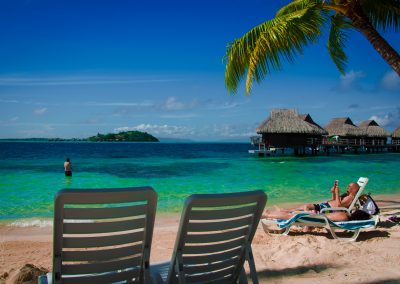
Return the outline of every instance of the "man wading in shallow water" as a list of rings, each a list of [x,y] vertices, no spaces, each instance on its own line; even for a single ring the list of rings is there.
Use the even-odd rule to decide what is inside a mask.
[[[64,166],[65,176],[72,176],[72,165],[69,158],[66,158],[65,163],[64,161]]]

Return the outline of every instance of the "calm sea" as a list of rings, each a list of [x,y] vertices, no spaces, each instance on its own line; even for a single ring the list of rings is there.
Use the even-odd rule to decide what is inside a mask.
[[[247,151],[251,148],[249,143],[74,143],[60,143],[1,142],[0,147],[0,219],[4,220],[49,218],[53,213],[53,201],[55,193],[62,188],[94,188],[105,187],[110,188],[148,185],[154,187],[158,194],[158,212],[177,212],[181,210],[184,198],[194,193],[219,193],[261,189],[268,193],[268,205],[292,202],[303,202],[323,200],[329,198],[331,185],[335,179],[340,180],[339,184],[344,191],[345,185],[361,176],[367,176],[370,180],[366,190],[375,194],[400,194],[400,154],[389,153],[379,154],[347,155],[308,157],[284,157],[262,158],[250,156]],[[73,167],[73,178],[64,177],[63,162],[67,156],[71,159]]]

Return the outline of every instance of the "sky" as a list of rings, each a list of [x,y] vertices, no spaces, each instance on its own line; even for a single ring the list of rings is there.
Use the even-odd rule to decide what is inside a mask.
[[[374,119],[389,132],[400,126],[400,79],[360,33],[352,31],[345,50],[349,58],[345,76],[341,75],[331,60],[326,48],[326,34],[322,35],[316,44],[306,47],[303,54],[298,56],[294,64],[285,63],[282,70],[273,72],[260,84],[254,86],[250,96],[245,95],[244,85],[240,86],[237,94],[229,94],[224,83],[225,64],[223,60],[227,44],[240,37],[253,27],[274,17],[278,9],[289,1],[263,0],[209,0],[173,1],[159,0],[137,1],[119,0],[115,1],[93,0],[0,0],[0,138],[84,138],[97,134],[133,130],[145,131],[159,138],[178,138],[199,141],[249,141],[249,136],[255,135],[255,129],[269,114],[272,108],[296,108],[299,113],[309,113],[322,127],[335,117],[350,117],[355,124],[367,119]],[[396,50],[400,52],[400,37],[398,32],[390,31],[381,34]]]

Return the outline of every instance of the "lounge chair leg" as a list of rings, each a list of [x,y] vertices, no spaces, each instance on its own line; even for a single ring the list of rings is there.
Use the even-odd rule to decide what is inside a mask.
[[[261,222],[262,226],[265,233],[268,234],[275,236],[282,235],[288,235],[290,231],[291,226],[289,226],[283,229],[277,230],[272,230],[268,228],[267,224],[265,224],[262,220]],[[280,232],[275,232],[273,231],[278,231]]]
[[[248,283],[246,274],[244,268],[242,268],[240,273],[239,278],[238,280],[239,284],[246,284]]]
[[[329,231],[330,231],[332,236],[336,239],[343,241],[347,241],[349,242],[354,241],[358,238],[360,231],[360,229],[354,231],[353,235],[350,237],[338,237],[336,233],[334,228],[331,227]]]
[[[257,272],[256,269],[254,261],[254,259],[251,247],[250,245],[247,245],[246,252],[246,258],[249,265],[250,271],[250,275],[252,279],[253,284],[258,284]]]

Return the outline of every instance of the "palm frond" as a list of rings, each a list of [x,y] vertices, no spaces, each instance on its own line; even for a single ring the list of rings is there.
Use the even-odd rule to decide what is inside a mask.
[[[396,31],[400,30],[400,0],[361,0],[360,3],[362,8],[364,12],[368,17],[375,28],[385,31],[389,29],[393,29]]]
[[[287,15],[306,8],[314,7],[319,4],[323,4],[324,0],[295,0],[281,8],[276,14],[276,17],[281,17],[285,15]]]
[[[350,22],[343,16],[339,14],[334,14],[336,15],[331,16],[331,25],[327,45],[328,50],[331,57],[334,63],[342,74],[345,74],[345,70],[347,59],[347,57],[344,51],[345,44],[348,38],[348,33],[347,35],[346,30],[352,27]]]
[[[304,47],[310,43],[314,43],[320,34],[324,18],[318,9],[310,8],[306,8],[268,21],[252,29],[241,38],[234,41],[228,48],[225,59],[227,62],[225,76],[225,83],[229,92],[236,93],[238,85],[247,70],[246,85],[246,93],[247,95],[251,92],[253,80],[260,82],[273,69],[277,70],[281,68],[282,63],[282,59],[292,63],[296,55],[302,53]]]

